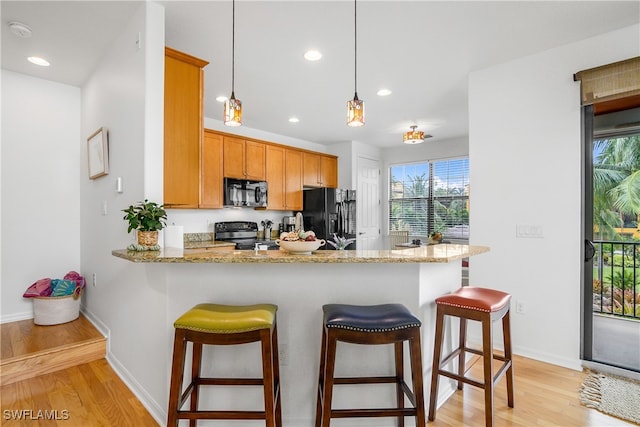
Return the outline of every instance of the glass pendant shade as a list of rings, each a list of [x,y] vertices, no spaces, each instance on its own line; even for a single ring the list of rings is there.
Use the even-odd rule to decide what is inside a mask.
[[[347,102],[347,125],[351,127],[357,127],[365,125],[365,110],[364,101],[358,100],[357,93],[354,95],[354,99]]]
[[[224,107],[224,124],[227,126],[241,126],[242,122],[242,105],[241,101],[236,99],[233,93],[232,93],[231,97],[225,102]]]
[[[413,125],[415,126],[411,126],[411,131],[404,133],[403,138],[403,142],[406,144],[416,144],[424,142],[424,136],[425,138],[424,132],[416,130],[417,126]]]

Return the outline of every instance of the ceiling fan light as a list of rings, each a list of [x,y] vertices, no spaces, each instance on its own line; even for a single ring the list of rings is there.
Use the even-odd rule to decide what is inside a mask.
[[[224,124],[227,126],[241,126],[242,122],[242,104],[240,100],[236,99],[233,93],[232,93],[231,97],[225,102],[224,107]]]
[[[365,125],[365,108],[363,100],[358,100],[357,93],[354,95],[354,99],[347,102],[347,125],[351,127],[357,127]]]
[[[418,131],[416,130],[417,126],[413,125],[411,128],[412,130],[404,133],[403,136],[403,142],[406,144],[418,144],[424,142],[424,140],[425,136],[423,131]]]

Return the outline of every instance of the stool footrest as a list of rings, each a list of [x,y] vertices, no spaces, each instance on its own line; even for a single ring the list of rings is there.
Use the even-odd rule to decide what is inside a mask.
[[[206,419],[217,420],[224,419],[228,420],[231,419],[235,419],[256,420],[265,419],[265,411],[178,411],[177,416],[178,419],[200,420]]]
[[[367,417],[388,417],[409,416],[413,416],[417,413],[415,408],[388,408],[384,409],[341,409],[331,410],[331,418],[344,418]]]
[[[334,378],[334,384],[365,384],[388,383],[397,383],[401,381],[401,380],[394,376],[381,376],[377,377],[346,377]]]
[[[264,386],[264,380],[261,378],[199,378],[198,384],[203,385],[220,385],[224,386],[231,385],[239,385],[260,386]]]

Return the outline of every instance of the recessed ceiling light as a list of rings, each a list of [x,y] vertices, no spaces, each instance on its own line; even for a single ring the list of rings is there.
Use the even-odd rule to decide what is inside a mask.
[[[217,102],[223,103],[227,101],[228,98],[225,96],[219,96],[215,98]]]
[[[391,94],[392,92],[391,90],[387,89],[379,89],[377,93],[378,96],[387,96]]]
[[[296,117],[290,117],[288,120],[289,122],[294,123],[298,123],[299,121],[300,120]]]
[[[322,58],[322,54],[319,51],[315,50],[310,50],[306,52],[305,51],[304,58],[310,61],[316,61]]]
[[[32,56],[31,56],[27,58],[28,61],[36,65],[43,66],[49,66],[50,64],[48,61],[40,57]]]

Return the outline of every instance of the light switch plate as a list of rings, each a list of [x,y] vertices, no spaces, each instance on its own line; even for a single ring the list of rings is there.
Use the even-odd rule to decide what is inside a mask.
[[[530,225],[518,224],[516,227],[516,238],[544,238],[543,227],[540,225]]]

